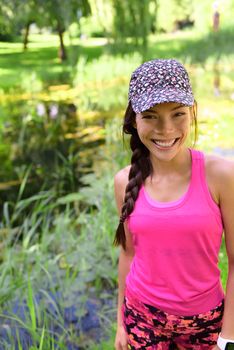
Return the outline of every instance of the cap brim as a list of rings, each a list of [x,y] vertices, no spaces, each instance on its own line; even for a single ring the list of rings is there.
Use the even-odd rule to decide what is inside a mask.
[[[192,106],[194,103],[194,98],[192,94],[186,93],[180,90],[170,89],[163,89],[165,90],[155,91],[149,95],[148,96],[145,92],[142,96],[138,96],[136,99],[132,98],[131,101],[132,107],[135,113],[140,113],[149,109],[156,105],[156,104],[165,103],[171,102],[180,103],[187,106]]]

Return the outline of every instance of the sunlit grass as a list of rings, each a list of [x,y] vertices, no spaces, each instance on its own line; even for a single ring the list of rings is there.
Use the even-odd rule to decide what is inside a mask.
[[[49,80],[52,84],[61,81],[61,73],[66,73],[65,80],[71,84],[73,71],[75,65],[80,57],[86,58],[90,61],[106,53],[111,54],[105,38],[92,38],[84,40],[77,38],[70,38],[68,34],[64,36],[68,52],[68,61],[62,64],[58,58],[58,48],[59,44],[58,37],[53,34],[32,34],[29,38],[28,51],[22,52],[22,42],[12,43],[0,43],[0,64],[3,73],[6,68],[5,79],[0,81],[0,88],[7,89],[14,86],[19,87],[17,76],[22,70],[22,74],[27,74],[27,71],[35,70],[39,78],[47,84]],[[233,39],[231,31],[227,31],[215,37],[207,33],[204,36],[194,31],[181,32],[168,34],[157,34],[150,37],[148,52],[145,55],[145,59],[173,57],[179,59],[188,64],[203,64],[226,60],[230,65],[233,60],[233,54],[232,45]],[[128,50],[129,54],[137,53],[137,49],[130,45]],[[124,53],[116,47],[115,55]],[[51,71],[51,66],[57,68]]]

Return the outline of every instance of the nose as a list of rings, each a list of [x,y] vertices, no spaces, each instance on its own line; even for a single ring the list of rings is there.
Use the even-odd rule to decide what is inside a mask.
[[[159,125],[158,124],[159,129],[159,133],[160,132],[164,135],[169,135],[175,131],[175,127],[173,121],[172,122],[171,118],[163,118],[162,120],[161,118]]]

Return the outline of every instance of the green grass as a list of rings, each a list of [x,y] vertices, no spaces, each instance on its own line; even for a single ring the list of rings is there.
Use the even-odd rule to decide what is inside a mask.
[[[30,40],[27,51],[23,51],[21,42],[15,43],[0,43],[0,72],[4,79],[1,79],[0,85],[0,89],[7,90],[20,87],[20,81],[25,75],[30,74],[33,70],[37,76],[43,83],[46,86],[53,84],[70,83],[71,79],[70,75],[73,67],[80,55],[84,55],[90,59],[98,58],[103,53],[103,39],[90,40],[91,46],[85,45],[81,48],[82,43],[78,40],[73,40],[71,46],[69,39],[65,37],[65,42],[67,45],[68,57],[68,61],[62,63],[58,57],[58,49],[59,45],[57,36],[51,35],[34,35],[36,34],[30,36]]]
[[[0,59],[1,75],[5,78],[0,80],[0,87],[4,90],[8,90],[13,87],[20,87],[20,79],[22,78],[33,70],[46,87],[50,84],[65,83],[71,83],[72,79],[73,69],[77,61],[81,57],[85,57],[89,61],[100,58],[102,54],[106,53],[111,55],[115,55],[138,52],[143,54],[130,43],[123,49],[117,46],[112,47],[107,45],[105,40],[100,38],[83,41],[76,39],[71,40],[65,36],[65,42],[68,47],[68,61],[61,64],[58,58],[58,40],[57,36],[48,34],[38,35],[33,34],[29,38],[30,40],[27,52],[22,52],[22,43],[0,43]],[[218,35],[209,33],[204,36],[193,31],[170,34],[156,34],[150,38],[148,53],[143,53],[144,59],[150,59],[153,57],[163,58],[170,57],[175,57],[185,62],[192,64],[206,64],[207,62],[224,61],[228,61],[230,65],[233,60],[233,31],[232,28],[221,31]]]
[[[234,36],[232,28],[227,28],[217,33],[210,33],[208,32],[204,34],[193,31],[179,32],[172,34],[162,34],[158,41],[157,35],[151,39],[154,44],[149,46],[149,57],[156,56],[164,58],[176,57],[191,64],[206,64],[208,60],[214,61],[227,59],[231,62],[234,54],[232,46],[232,43]]]

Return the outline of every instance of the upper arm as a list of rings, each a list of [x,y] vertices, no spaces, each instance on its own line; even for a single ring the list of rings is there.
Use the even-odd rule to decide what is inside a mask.
[[[219,182],[220,190],[220,206],[224,227],[225,239],[228,258],[230,263],[234,265],[234,162],[232,161],[223,160],[222,164],[220,164],[221,169],[220,170],[221,177]]]
[[[114,182],[114,187],[116,204],[119,216],[121,215],[121,211],[124,200],[125,195],[125,191],[128,181],[128,176],[130,167],[129,166],[121,170],[115,175]],[[125,221],[124,225],[124,229],[126,238],[126,250],[125,252],[129,255],[133,255],[135,254],[133,242],[131,233],[129,232],[126,221]]]

